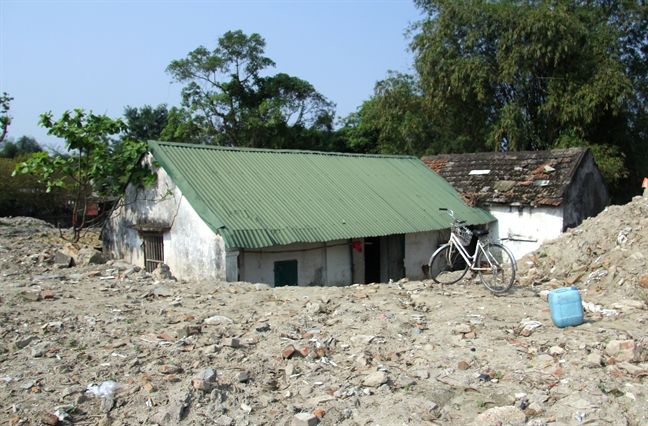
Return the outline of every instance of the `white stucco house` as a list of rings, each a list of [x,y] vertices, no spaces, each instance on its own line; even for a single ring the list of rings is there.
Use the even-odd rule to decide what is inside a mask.
[[[610,198],[605,182],[588,147],[545,151],[490,152],[442,155],[422,157],[422,161],[449,182],[469,205],[483,207],[499,220],[491,229],[512,251],[517,259],[539,247],[543,241],[555,238],[568,229],[578,226],[584,219],[597,215],[609,204]]]
[[[495,218],[485,210],[468,206],[448,183],[416,157],[217,147],[151,141],[143,161],[152,165],[157,174],[157,183],[145,189],[129,184],[102,231],[104,252],[113,258],[120,258],[152,270],[164,262],[177,279],[210,279],[267,283],[271,285],[336,286],[410,278],[421,279],[431,254],[447,235],[451,220],[448,215],[438,211],[441,206],[451,208],[471,225],[493,226]]]

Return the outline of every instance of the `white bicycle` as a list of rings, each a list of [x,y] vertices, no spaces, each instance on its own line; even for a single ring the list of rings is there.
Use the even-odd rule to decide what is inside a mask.
[[[510,250],[503,244],[487,241],[483,244],[480,238],[488,235],[489,230],[476,230],[472,231],[463,225],[465,221],[457,219],[451,209],[440,208],[441,212],[446,210],[453,219],[449,241],[437,249],[431,257],[428,265],[430,277],[439,284],[452,284],[462,279],[469,270],[478,272],[480,280],[487,289],[495,294],[501,294],[507,292],[513,285],[517,268],[516,261]],[[474,234],[477,238],[475,253],[471,256],[465,247],[469,245]]]

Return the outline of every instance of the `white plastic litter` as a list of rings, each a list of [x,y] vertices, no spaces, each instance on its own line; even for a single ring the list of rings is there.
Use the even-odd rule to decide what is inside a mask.
[[[590,312],[594,313],[601,312],[602,308],[602,306],[601,305],[597,305],[592,302],[588,302],[582,301],[582,304],[583,308]]]
[[[59,421],[64,422],[62,421],[70,420],[71,418],[70,414],[62,408],[58,408],[53,414],[57,417]]]
[[[218,316],[213,316],[205,319],[204,322],[206,324],[217,324],[223,322],[227,322],[231,323],[235,322],[231,319],[224,316],[222,316],[216,315]]]
[[[593,281],[600,281],[602,277],[606,276],[609,273],[605,270],[598,270],[589,274],[588,279],[584,282],[586,283],[583,284],[588,285]]]
[[[521,321],[521,325],[523,326],[523,329],[531,331],[537,328],[542,326],[542,323],[538,321],[531,320],[530,318],[526,318]]]
[[[106,381],[99,385],[92,384],[88,386],[87,391],[91,393],[96,397],[107,398],[112,398],[114,394],[117,390],[121,389],[121,386],[117,383],[113,381]]]
[[[614,316],[618,315],[618,311],[614,309],[603,309],[602,305],[597,305],[591,302],[587,302],[583,301],[582,304],[583,308],[588,311],[594,313],[600,313],[604,316]]]
[[[623,231],[620,231],[617,238],[617,243],[619,244],[623,244],[627,243],[628,239],[626,235],[624,235]]]

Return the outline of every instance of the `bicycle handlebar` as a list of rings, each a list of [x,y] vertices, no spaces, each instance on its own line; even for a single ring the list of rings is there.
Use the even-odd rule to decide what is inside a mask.
[[[447,211],[449,215],[453,218],[454,222],[458,225],[460,225],[466,222],[465,220],[460,220],[455,217],[454,212],[452,209],[446,208],[439,208],[440,211]]]

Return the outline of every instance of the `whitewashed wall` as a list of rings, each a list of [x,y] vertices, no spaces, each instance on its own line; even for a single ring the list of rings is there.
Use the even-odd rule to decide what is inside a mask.
[[[490,213],[498,219],[497,224],[491,228],[491,233],[502,241],[513,253],[517,260],[526,254],[537,249],[544,241],[556,238],[562,233],[563,224],[562,207],[528,207],[520,208],[513,206],[504,206],[492,205],[486,208]]]
[[[427,266],[431,256],[438,247],[440,245],[446,242],[449,237],[449,230],[444,232],[440,231],[430,231],[426,232],[405,234],[405,257],[404,262],[406,275],[409,279],[416,280],[421,280],[429,278],[423,273],[423,265]]]
[[[298,260],[298,286],[341,286],[356,283],[364,283],[364,255],[350,248],[347,240],[339,240],[326,243],[326,248],[323,243],[297,243],[284,246],[278,246],[252,250],[244,249],[239,249],[239,272],[241,281],[260,282],[274,285],[274,261]],[[422,266],[427,264],[434,250],[441,244],[447,241],[448,230],[444,235],[446,239],[440,238],[440,231],[429,231],[429,232],[405,234],[405,256],[404,261],[406,276],[413,280],[427,279],[423,272]],[[350,263],[353,256],[353,269]]]
[[[112,258],[120,258],[144,268],[144,253],[142,247],[142,240],[137,230],[131,227],[144,225],[166,227],[171,229],[163,234],[164,246],[164,261],[170,268],[172,274],[179,279],[195,280],[206,279],[225,279],[225,252],[223,238],[214,233],[201,219],[163,169],[157,169],[158,178],[155,184],[144,189],[137,189],[132,186],[128,187],[123,198],[107,223],[103,233],[104,249]],[[149,156],[144,161],[151,161]]]
[[[298,286],[340,286],[352,284],[351,267],[351,251],[345,239],[326,243],[296,243],[283,246],[277,246],[260,249],[240,249],[239,254],[239,274],[242,281],[265,283],[274,286],[274,262],[290,260],[297,260],[298,268]]]

